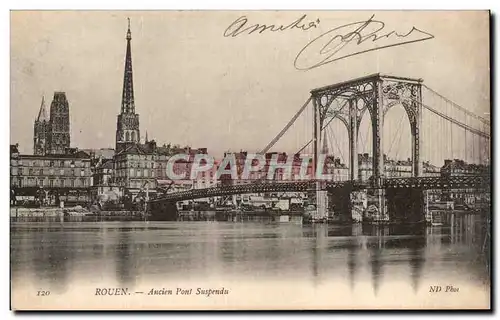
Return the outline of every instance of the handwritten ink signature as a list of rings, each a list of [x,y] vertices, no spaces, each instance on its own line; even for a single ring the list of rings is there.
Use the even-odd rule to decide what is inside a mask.
[[[237,19],[229,25],[229,26],[224,32],[224,37],[235,37],[239,35],[244,33],[251,34],[257,31],[259,35],[268,30],[272,32],[282,31],[294,29],[299,29],[303,31],[306,31],[312,28],[317,28],[321,20],[317,19],[308,23],[305,22],[307,15],[305,14],[299,18],[287,25],[277,25],[273,24],[269,25],[263,24],[257,24],[246,26],[248,19],[246,16],[242,16]]]
[[[373,19],[375,15],[373,15],[366,21],[354,22],[334,28],[322,34],[311,41],[297,54],[294,63],[295,68],[299,70],[310,70],[338,60],[368,52],[396,46],[428,40],[435,37],[431,34],[421,30],[413,26],[411,30],[404,34],[393,31],[381,33],[385,26],[384,22]]]

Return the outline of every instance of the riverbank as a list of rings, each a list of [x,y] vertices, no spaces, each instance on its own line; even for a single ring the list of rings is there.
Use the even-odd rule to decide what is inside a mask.
[[[11,221],[45,221],[43,220],[71,221],[75,222],[82,221],[156,221],[155,217],[143,215],[146,213],[139,211],[122,210],[116,211],[100,211],[88,210],[79,206],[74,207],[62,208],[51,207],[37,208],[10,207],[10,213]],[[357,223],[348,217],[335,215],[320,221],[313,221],[301,211],[270,211],[272,210],[248,211],[233,210],[221,211],[212,210],[210,211],[179,211],[173,221],[257,221],[264,219],[267,221],[282,222],[291,222],[300,221],[304,223],[325,223],[339,225]],[[441,215],[447,215],[451,213],[457,215],[477,215],[488,214],[488,212],[481,212],[457,210],[431,210],[425,220],[415,221],[413,223],[418,222],[432,224],[441,224],[443,219]],[[397,220],[387,221],[371,221],[367,219],[357,222],[362,224],[387,225],[401,224],[406,222]]]
[[[49,217],[72,216],[84,216],[90,213],[90,211],[86,209],[79,206],[74,207],[62,208],[35,208],[13,207],[10,208],[10,217]]]
[[[140,220],[144,219],[144,212],[140,211],[123,210],[119,211],[91,211],[80,206],[61,208],[53,207],[35,208],[13,207],[10,208],[10,217],[13,218],[66,218],[84,217],[82,218],[109,220]]]

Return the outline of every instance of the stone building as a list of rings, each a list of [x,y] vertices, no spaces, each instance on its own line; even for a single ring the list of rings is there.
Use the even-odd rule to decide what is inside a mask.
[[[441,176],[447,178],[455,176],[474,175],[489,175],[490,173],[488,165],[471,164],[459,159],[455,159],[453,160],[445,160],[444,164],[441,168]],[[447,201],[453,201],[457,205],[471,205],[482,202],[487,202],[489,194],[473,188],[468,188],[466,189],[442,189],[442,200]]]
[[[175,148],[158,147],[156,154],[156,169],[158,181],[164,188],[168,188],[168,192],[184,191],[191,189],[196,189],[212,187],[217,185],[216,170],[217,172],[217,162],[208,170],[202,172],[198,172],[195,177],[191,177],[191,171],[196,155],[201,154],[208,155],[208,151],[207,148],[192,148],[187,146],[183,148],[173,147]],[[172,180],[168,175],[167,170],[167,166],[170,158],[177,154],[182,154],[187,155],[187,159],[178,159],[173,163],[172,170],[174,174],[185,176],[181,179],[176,179]],[[206,164],[204,161],[201,161],[202,166]]]
[[[114,176],[113,180],[115,184],[123,190],[124,194],[128,194],[132,201],[142,193],[147,192],[149,197],[156,193],[157,181],[155,174],[155,169],[156,155],[153,146],[149,143],[143,144],[137,143],[129,145],[115,154],[113,161],[114,165]]]
[[[12,192],[17,196],[33,202],[37,202],[41,205],[59,205],[62,200],[66,204],[77,204],[86,205],[91,201],[89,191],[92,184],[91,159],[87,153],[80,151],[68,149],[67,154],[24,155],[13,151],[11,146],[10,167],[10,183]]]
[[[123,189],[118,186],[114,180],[114,166],[113,159],[107,159],[100,156],[97,161],[93,166],[93,184],[91,190],[92,198],[93,200],[102,204],[109,201],[115,202],[119,202],[123,195]]]
[[[223,174],[220,178],[222,185],[233,185],[250,184],[256,181],[288,182],[302,180],[301,173],[303,160],[300,154],[288,154],[285,152],[268,152],[262,155],[264,160],[261,170],[255,171],[250,171],[247,177],[243,177],[244,170],[248,155],[247,151],[242,151],[235,153],[225,152],[223,157],[234,156],[236,164],[237,179],[232,180],[229,174]],[[322,173],[332,175],[332,181],[343,181],[348,180],[348,168],[340,161],[342,160],[331,155],[327,155],[324,160],[324,164]],[[272,175],[272,179],[268,179],[269,172],[273,169],[271,165],[274,158],[278,164],[282,164],[291,163],[289,175],[284,168],[274,168]],[[310,158],[304,173],[310,179],[314,179],[312,160]],[[255,158],[252,162],[252,167],[256,166],[258,162]],[[293,160],[289,159],[293,156]],[[225,169],[229,169],[228,165]]]
[[[108,159],[101,159],[94,165],[93,178],[93,186],[111,186],[113,183],[113,178],[114,168],[113,161]]]
[[[412,177],[412,163],[411,159],[404,160],[400,160],[392,159],[384,155],[385,177],[390,178],[397,178]],[[367,153],[358,154],[358,179],[362,181],[368,181],[372,175],[372,156]],[[422,176],[440,176],[440,168],[431,164],[428,162],[424,162]]]

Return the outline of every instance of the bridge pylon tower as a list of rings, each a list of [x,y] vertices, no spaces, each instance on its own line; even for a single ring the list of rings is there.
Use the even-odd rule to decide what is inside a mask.
[[[377,208],[376,220],[384,220],[388,219],[384,189],[385,166],[383,129],[385,115],[394,106],[401,104],[408,117],[411,129],[412,153],[412,177],[420,177],[423,172],[421,156],[421,147],[420,131],[422,124],[422,79],[415,79],[377,74],[372,75],[311,90],[311,96],[314,110],[313,125],[313,172],[317,172],[319,162],[322,131],[326,129],[325,125],[335,117],[343,122],[348,132],[349,142],[349,163],[351,180],[358,180],[358,139],[359,129],[363,116],[368,115],[371,121],[372,138],[372,173],[371,186],[377,189],[369,198],[374,200],[370,205]],[[323,195],[317,190],[317,206],[319,215],[328,215],[319,198]],[[321,188],[321,183],[317,183],[317,187]],[[320,208],[325,212],[319,212]]]
[[[415,79],[377,74],[372,75],[311,90],[314,111],[313,136],[313,160],[314,168],[317,168],[323,129],[324,131],[327,121],[336,118],[343,122],[347,129],[349,137],[349,163],[351,180],[358,180],[358,139],[359,127],[362,119],[367,113],[370,118],[372,128],[373,144],[372,170],[373,184],[377,187],[381,187],[385,176],[383,147],[384,141],[383,133],[384,117],[391,108],[398,104],[402,105],[408,117],[411,129],[412,153],[412,177],[418,177],[422,175],[421,145],[420,132],[422,124],[422,79]]]

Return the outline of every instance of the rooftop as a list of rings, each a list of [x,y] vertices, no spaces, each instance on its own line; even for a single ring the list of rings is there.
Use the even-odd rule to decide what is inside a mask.
[[[52,154],[40,155],[24,154],[20,154],[19,156],[20,158],[31,159],[84,159],[89,159],[91,158],[89,154],[81,150],[74,153],[68,154]]]

